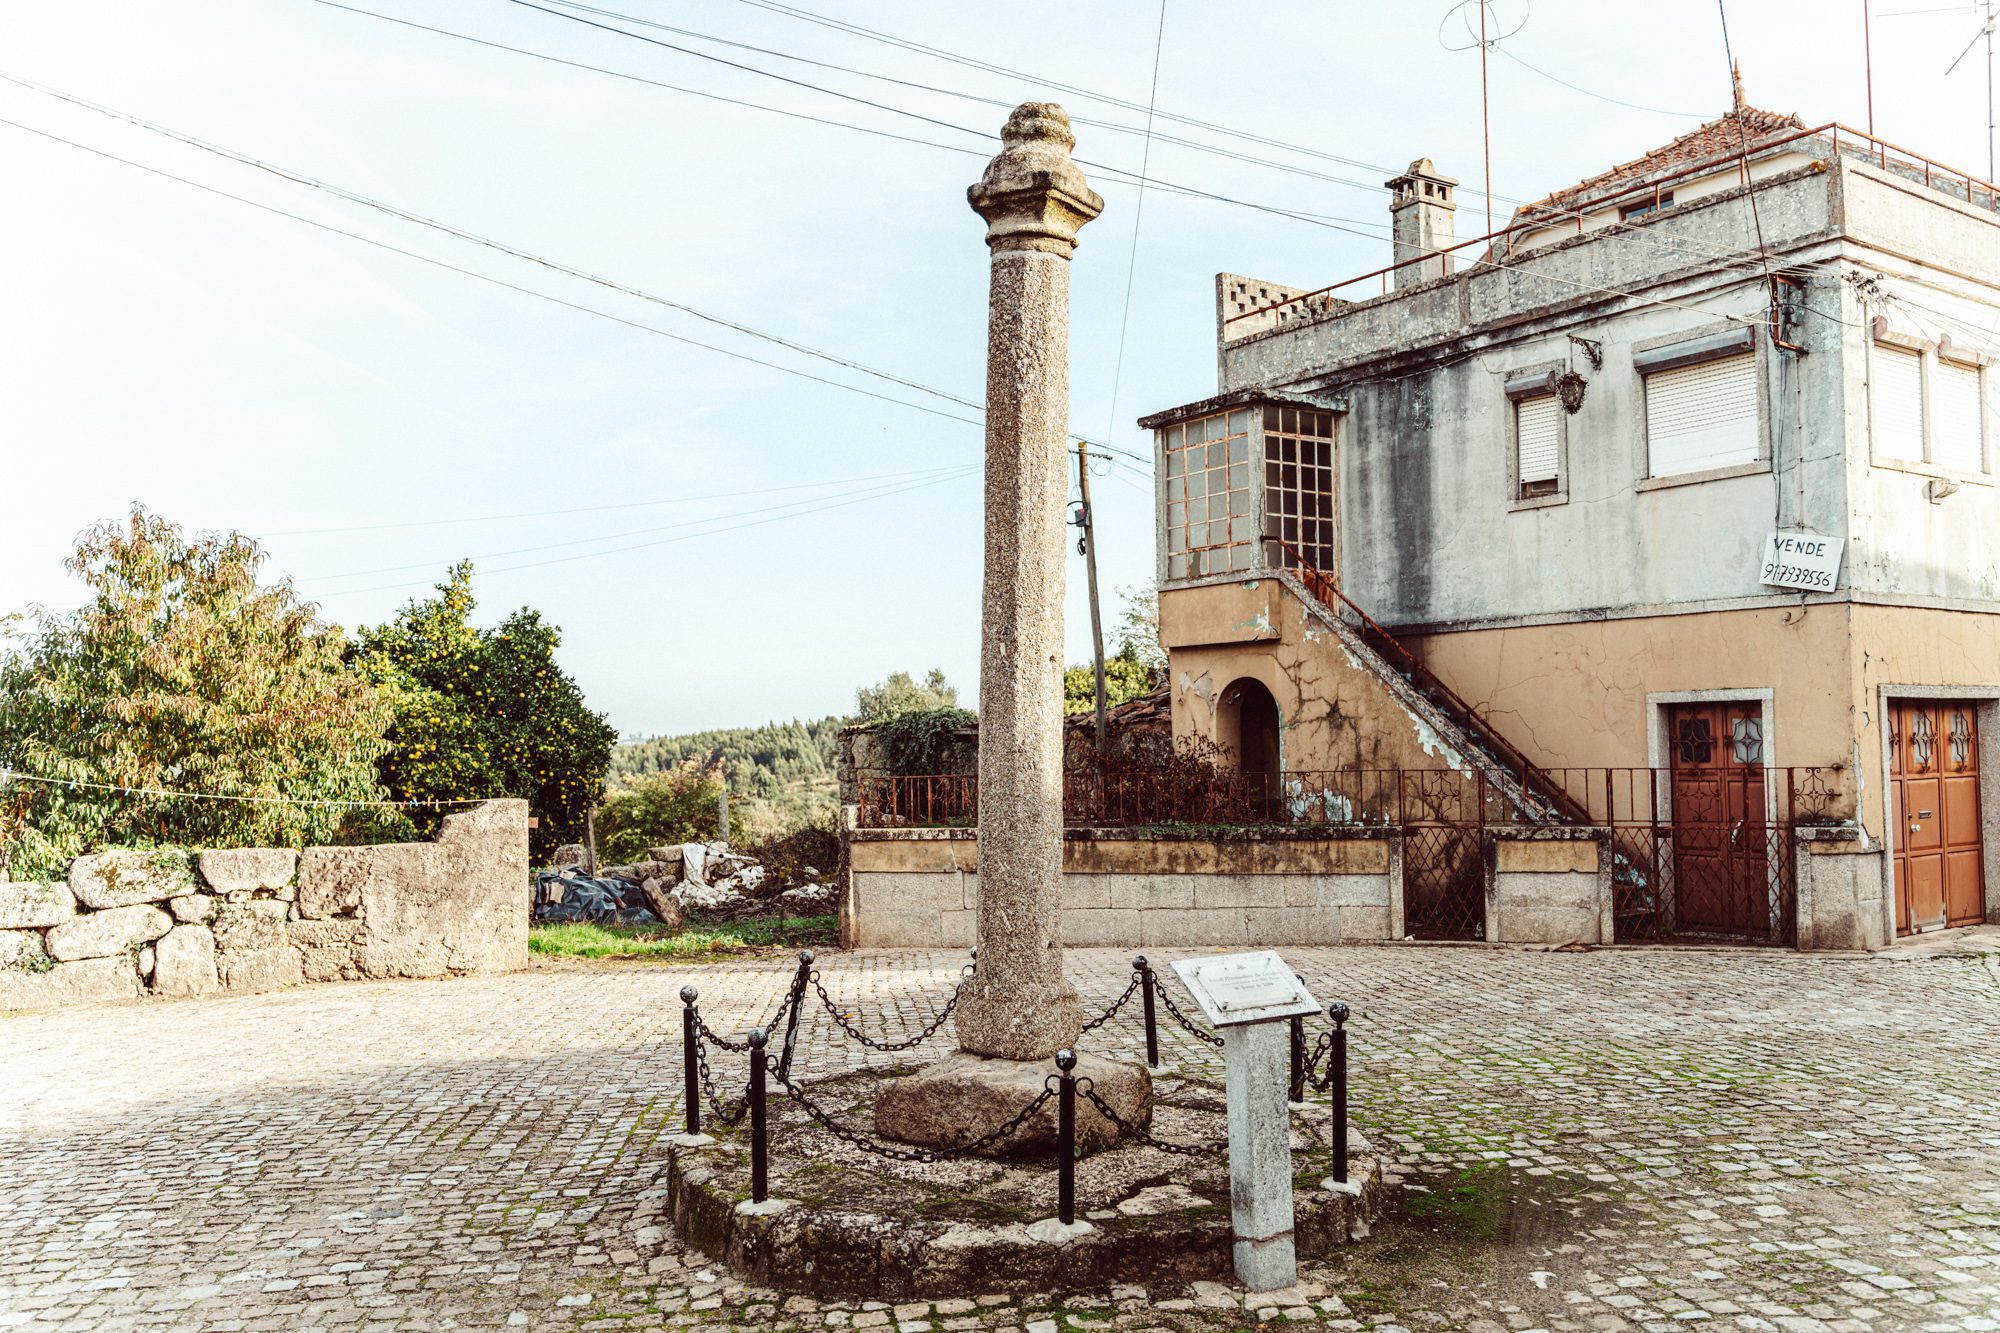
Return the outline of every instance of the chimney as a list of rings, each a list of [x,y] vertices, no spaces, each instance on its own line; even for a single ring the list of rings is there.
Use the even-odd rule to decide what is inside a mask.
[[[1385,183],[1391,192],[1392,233],[1395,263],[1426,258],[1431,262],[1410,264],[1395,271],[1394,284],[1397,289],[1449,275],[1454,267],[1452,255],[1438,256],[1454,244],[1455,188],[1459,181],[1439,175],[1429,157],[1413,161],[1406,173]]]

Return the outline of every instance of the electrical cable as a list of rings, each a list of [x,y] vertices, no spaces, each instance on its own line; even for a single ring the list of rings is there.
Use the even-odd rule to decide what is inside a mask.
[[[1676,118],[1700,120],[1705,119],[1697,113],[1664,109],[1631,102],[1603,94],[1570,82],[1527,61],[1513,52],[1496,43],[1493,48],[1509,59],[1541,77],[1583,95],[1621,107]]]
[[[620,555],[728,532],[763,526],[789,518],[803,517],[802,513],[759,519],[707,532],[687,534],[628,546],[609,551],[589,552],[506,566],[480,572],[481,577],[607,556]],[[952,477],[939,478],[916,483],[876,496],[866,496],[842,501],[804,512],[816,513],[926,488],[977,473],[979,468],[966,469]],[[405,582],[329,592],[326,596],[337,597],[432,586],[422,581]]]
[[[202,191],[477,280],[668,339],[881,401],[965,424],[984,426],[981,420],[910,401],[682,335],[467,268],[269,204],[264,203],[43,130],[1,117],[0,123]],[[1151,463],[1131,452],[1119,450],[1132,460]],[[938,396],[951,396],[935,389]]]
[[[411,521],[269,531],[259,534],[262,538],[351,533],[459,525],[604,512],[768,494],[774,492],[823,488],[855,482],[931,475],[956,468],[940,467],[796,484],[760,487],[748,490],[673,497],[644,501],[597,504],[570,508]]]
[[[768,514],[778,517],[793,516],[783,511],[799,509],[812,513],[826,501],[854,497],[870,498],[881,493],[891,493],[913,484],[908,482],[875,483],[852,491],[836,492],[833,496],[812,497],[728,513],[556,542],[457,556],[474,562],[569,548],[717,523],[725,520]],[[318,583],[435,567],[438,561],[427,559],[398,565],[335,573],[298,576]],[[947,471],[945,476],[930,478],[936,481],[955,479],[977,468],[959,467]]]
[[[1151,114],[1149,109],[1148,135],[1142,155],[1141,179],[1134,216],[1120,327],[1108,413],[1107,436],[1116,430],[1118,395],[1129,328],[1129,320],[1146,191],[1143,177],[1149,165],[1151,145]],[[1164,35],[1166,0],[1159,0],[1159,17],[1156,32],[1156,45],[1150,86],[1152,98],[1156,98]]]

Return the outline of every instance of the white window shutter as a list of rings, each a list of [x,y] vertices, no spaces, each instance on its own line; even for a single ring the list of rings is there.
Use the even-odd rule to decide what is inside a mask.
[[[1921,353],[1876,342],[1872,348],[1871,408],[1874,458],[1899,461],[1923,462],[1925,430]]]
[[[1558,476],[1559,406],[1554,394],[1542,394],[1516,400],[1516,424],[1518,455],[1518,477],[1521,485],[1556,480]]]
[[[1649,475],[1676,475],[1756,462],[1759,452],[1755,355],[1745,353],[1647,374],[1645,388]]]
[[[1954,473],[1979,474],[1985,470],[1982,411],[1981,374],[1979,367],[1940,359],[1935,363],[1932,386],[1933,461],[1937,467]]]

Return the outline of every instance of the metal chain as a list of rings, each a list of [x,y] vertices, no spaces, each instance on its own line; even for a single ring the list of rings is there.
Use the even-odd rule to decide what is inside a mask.
[[[1161,1140],[1125,1120],[1096,1093],[1091,1079],[1086,1076],[1076,1079],[1076,1091],[1086,1098],[1124,1135],[1144,1145],[1166,1152],[1185,1156],[1226,1155],[1226,1143],[1192,1144],[1177,1144]]]
[[[720,1048],[737,1054],[746,1053],[751,1049],[748,1041],[736,1042],[723,1037],[708,1026],[697,1008],[694,1016],[698,1032],[708,1041]],[[775,1031],[784,1021],[787,1013],[796,998],[796,991],[788,993],[766,1026],[767,1031]]]
[[[1116,1015],[1138,990],[1145,975],[1135,970],[1131,981],[1125,990],[1103,1014],[1083,1025],[1081,1032],[1089,1032],[1103,1025]]]
[[[1182,1027],[1200,1040],[1212,1046],[1220,1047],[1224,1044],[1222,1038],[1195,1024],[1180,1010],[1159,980],[1157,973],[1149,973],[1158,999],[1163,1003],[1170,1016]]]
[[[1322,1032],[1309,1054],[1304,1066],[1304,1083],[1316,1091],[1330,1091],[1333,1072],[1330,1056],[1333,1042],[1333,1032],[1329,1030]],[[1322,1059],[1328,1062],[1323,1074],[1318,1072]]]
[[[779,1081],[789,1097],[800,1105],[815,1122],[837,1138],[867,1153],[895,1160],[919,1163],[933,1163],[966,1156],[1012,1135],[1055,1095],[1056,1076],[1050,1075],[1038,1096],[1010,1119],[976,1140],[949,1148],[895,1147],[880,1143],[862,1132],[840,1123],[811,1100],[800,1085],[783,1076]]]
[[[914,1037],[899,1041],[888,1041],[875,1039],[862,1032],[852,1024],[836,1005],[820,979],[820,975],[816,969],[809,976],[823,1005],[839,1027],[851,1038],[872,1049],[887,1052],[906,1050],[921,1044],[934,1035],[953,1014],[963,988],[964,980],[953,990],[950,998],[925,1028]],[[967,968],[964,975],[969,979],[972,969]]]
[[[726,1126],[734,1127],[742,1122],[748,1112],[750,1100],[747,1089],[745,1095],[731,1104],[725,1105],[715,1091],[714,1081],[707,1057],[706,1044],[698,1039],[696,1045],[697,1061],[702,1091],[716,1120]]]

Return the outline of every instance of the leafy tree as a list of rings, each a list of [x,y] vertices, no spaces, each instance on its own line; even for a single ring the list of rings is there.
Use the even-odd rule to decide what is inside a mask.
[[[381,781],[401,799],[446,801],[503,796],[527,799],[539,823],[531,835],[531,851],[538,858],[583,836],[587,809],[600,795],[615,733],[602,716],[586,707],[579,687],[554,661],[560,633],[532,610],[521,608],[490,631],[472,626],[471,565],[464,561],[452,569],[434,597],[409,602],[391,623],[361,631],[353,657],[360,674],[385,692],[393,710],[389,749],[380,760]],[[448,809],[412,812],[419,832],[432,832]]]
[[[610,865],[640,861],[650,847],[716,839],[721,785],[715,775],[692,767],[639,778],[611,796],[599,810],[596,821],[600,862]],[[744,832],[743,817],[737,802],[731,801],[730,841],[740,843]]]
[[[66,784],[0,779],[0,870],[22,879],[53,876],[76,854],[107,845],[292,846],[395,833],[394,816],[375,808],[308,803],[383,800],[376,772],[389,712],[378,690],[343,667],[344,638],[284,581],[259,583],[265,553],[241,533],[185,535],[179,526],[137,507],[127,519],[90,528],[65,566],[88,586],[89,598],[74,613],[16,616],[0,671],[0,767]],[[200,799],[180,792],[255,799]]]
[[[740,809],[749,837],[770,838],[834,818],[837,804],[837,742],[846,718],[831,716],[808,721],[797,720],[638,740],[616,746],[611,759],[611,782],[615,791],[638,777],[674,771],[689,766],[721,774],[728,784],[733,812]]]
[[[1156,673],[1128,651],[1121,650],[1120,654],[1106,659],[1106,688],[1107,708],[1150,693],[1155,686]],[[1066,714],[1090,713],[1095,708],[1095,673],[1091,663],[1067,668],[1064,675],[1064,709]]]
[[[921,684],[915,683],[908,672],[894,672],[878,685],[861,687],[857,692],[858,721],[873,722],[902,713],[957,707],[958,691],[949,683],[940,669],[932,669]]]
[[[1134,660],[1158,677],[1167,670],[1168,658],[1160,637],[1158,590],[1155,584],[1149,584],[1119,590],[1124,603],[1118,619],[1117,656]]]

